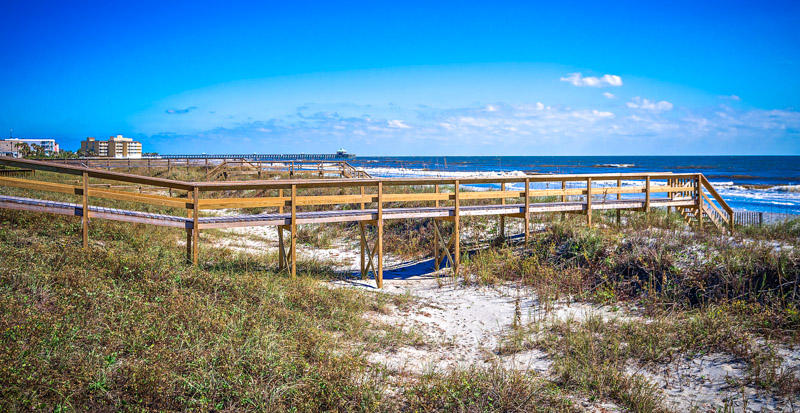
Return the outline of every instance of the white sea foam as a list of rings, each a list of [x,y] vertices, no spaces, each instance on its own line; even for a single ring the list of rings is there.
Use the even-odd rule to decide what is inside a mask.
[[[740,184],[736,184],[732,181],[710,182],[718,192],[726,199],[742,203],[757,204],[764,206],[773,206],[779,208],[800,208],[800,185],[779,185],[763,188],[749,188]],[[382,167],[378,168],[363,168],[370,174],[377,177],[428,177],[457,178],[478,177],[482,178],[503,177],[524,177],[525,173],[521,171],[436,171],[419,169]],[[561,189],[561,182],[555,181],[551,182],[539,182],[531,183],[531,189]],[[595,181],[594,186],[599,188],[608,187],[615,187],[617,184],[615,180]],[[498,184],[468,185],[473,190],[487,190],[499,188]],[[642,180],[622,180],[620,184],[624,187],[643,186]],[[524,190],[524,183],[520,182],[506,183],[506,190]],[[584,182],[567,182],[567,188],[577,188],[586,187]],[[651,182],[652,186],[666,186],[666,180],[655,180]]]
[[[628,168],[636,166],[633,164],[615,164],[611,163],[609,164],[599,164],[594,166],[597,167],[604,167],[623,168]]]
[[[500,172],[494,171],[436,171],[419,169],[403,168],[362,168],[372,176],[389,177],[450,177],[454,178],[467,177],[504,177],[525,176],[525,173],[521,171],[504,171]]]

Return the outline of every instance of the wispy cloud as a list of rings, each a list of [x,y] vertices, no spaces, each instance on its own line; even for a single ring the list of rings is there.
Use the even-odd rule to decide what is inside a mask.
[[[633,109],[638,109],[649,110],[658,112],[663,111],[668,111],[673,109],[673,104],[667,101],[653,101],[643,98],[636,96],[626,103],[626,107]]]
[[[188,113],[193,110],[197,109],[197,107],[193,106],[192,107],[188,107],[184,109],[167,109],[164,113],[171,114],[184,114]]]
[[[408,129],[412,127],[408,125],[403,121],[401,120],[391,120],[387,122],[389,126],[395,128]]]
[[[310,105],[289,115],[252,121],[247,120],[181,136],[194,147],[208,152],[231,145],[242,151],[281,151],[288,152],[333,150],[342,146],[361,153],[384,154],[444,153],[477,154],[586,154],[683,153],[687,144],[703,138],[704,150],[721,153],[730,153],[732,147],[737,151],[769,151],[784,144],[796,148],[800,138],[800,112],[789,110],[762,110],[738,108],[726,105],[704,108],[674,110],[672,103],[635,97],[629,101],[611,106],[577,108],[559,104],[498,102],[472,106],[443,108],[417,107],[399,111],[368,105],[344,104],[335,110],[329,105]]]
[[[613,94],[608,92],[604,92],[603,95],[605,97],[609,99],[616,99],[617,97],[617,96]]]
[[[613,86],[617,87],[623,84],[621,77],[616,75],[606,74],[601,77],[588,76],[584,77],[579,73],[570,73],[568,76],[559,78],[562,81],[568,82],[575,86],[584,87],[600,87]]]

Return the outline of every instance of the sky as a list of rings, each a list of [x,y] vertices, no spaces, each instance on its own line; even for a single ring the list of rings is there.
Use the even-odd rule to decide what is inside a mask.
[[[142,141],[145,151],[169,154],[219,153],[330,153],[340,148],[362,155],[800,155],[800,2],[597,2],[424,1],[382,2],[148,2],[53,2],[9,0],[0,5],[0,136],[13,129],[15,138],[56,138],[64,149],[77,150],[81,139],[121,134]]]

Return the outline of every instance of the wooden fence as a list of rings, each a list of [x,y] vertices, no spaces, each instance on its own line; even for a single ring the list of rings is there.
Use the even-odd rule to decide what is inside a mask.
[[[740,225],[747,226],[758,226],[763,225],[764,219],[764,212],[742,211],[737,211],[734,215],[734,219],[735,223]]]
[[[0,176],[0,185],[79,196],[80,203],[58,202],[35,198],[0,196],[0,207],[78,216],[82,217],[83,244],[88,248],[88,230],[91,219],[105,219],[182,228],[186,230],[187,259],[197,265],[200,230],[204,229],[255,226],[276,226],[279,234],[279,267],[296,276],[297,225],[313,223],[359,222],[361,238],[361,274],[375,276],[378,287],[383,287],[383,229],[385,219],[433,218],[436,238],[433,248],[435,266],[449,265],[457,275],[460,261],[460,220],[462,216],[492,215],[500,217],[502,232],[508,217],[522,220],[524,237],[528,241],[531,214],[552,212],[584,214],[587,225],[592,225],[593,211],[616,210],[619,223],[621,210],[649,211],[652,207],[675,208],[694,228],[714,227],[734,231],[733,211],[701,174],[640,173],[622,174],[535,175],[511,177],[354,179],[301,179],[224,182],[187,182],[134,175],[90,168],[0,157],[1,165],[80,176],[80,185],[73,185]],[[178,215],[154,214],[136,210],[122,210],[93,205],[89,202],[94,198],[117,200],[175,208],[186,211]],[[90,183],[90,178],[162,189],[160,194],[147,194],[99,187]],[[208,216],[205,210],[267,208],[270,213]],[[377,237],[371,245],[367,238],[366,226],[375,226]],[[440,230],[443,225],[452,225],[452,236],[446,240]],[[335,195],[314,195],[326,189]],[[245,197],[247,191],[256,192]]]

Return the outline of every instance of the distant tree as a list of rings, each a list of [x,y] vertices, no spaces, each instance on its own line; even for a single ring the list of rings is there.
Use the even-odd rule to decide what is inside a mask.
[[[26,143],[19,143],[15,145],[19,154],[22,158],[27,158],[32,156],[34,152],[32,150],[30,146]]]
[[[95,152],[91,150],[89,150],[81,149],[77,151],[77,156],[82,157],[93,157],[97,156]]]
[[[31,145],[32,151],[32,157],[38,158],[42,158],[47,157],[46,151],[45,150],[43,146],[37,144],[33,144]]]
[[[66,150],[62,150],[62,151],[50,155],[49,158],[60,159],[68,159],[77,158],[78,154],[72,151]]]

